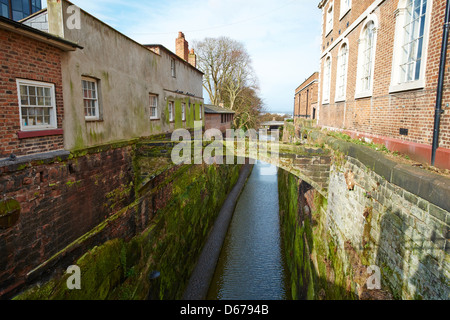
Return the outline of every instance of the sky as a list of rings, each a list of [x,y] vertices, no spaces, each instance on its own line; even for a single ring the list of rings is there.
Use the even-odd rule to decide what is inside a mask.
[[[261,98],[263,99],[266,111],[277,113],[293,113],[295,89],[313,73],[319,69],[319,63],[321,32],[321,12],[318,8],[319,0],[162,0],[72,0],[71,2],[137,42],[144,44],[161,44],[175,53],[175,41],[179,31],[183,32],[191,47],[194,40],[202,40],[207,37],[216,37],[225,36],[243,43],[251,56],[254,69],[259,81]],[[205,103],[209,102],[208,94],[204,93]],[[44,8],[47,1],[42,0]]]

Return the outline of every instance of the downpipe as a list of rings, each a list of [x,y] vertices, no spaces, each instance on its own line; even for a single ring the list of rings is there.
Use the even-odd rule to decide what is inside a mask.
[[[440,121],[441,117],[443,113],[442,107],[443,91],[444,81],[445,69],[447,54],[448,42],[450,23],[450,0],[446,0],[446,9],[444,26],[443,37],[440,60],[439,72],[437,93],[435,110],[434,125],[433,139],[432,148],[431,165],[434,166],[436,158],[436,152],[439,145]]]

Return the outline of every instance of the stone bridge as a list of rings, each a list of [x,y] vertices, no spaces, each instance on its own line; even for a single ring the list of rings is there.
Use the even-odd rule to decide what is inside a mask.
[[[199,159],[208,163],[229,164],[243,163],[247,161],[254,163],[258,160],[274,165],[293,174],[309,184],[326,197],[328,189],[332,156],[330,151],[322,148],[299,145],[265,142],[251,143],[246,140],[245,149],[236,142],[232,143],[222,142],[199,142],[197,152],[193,141],[189,143],[168,141],[143,141],[138,144],[136,169],[140,171],[140,183],[142,187],[149,183],[158,174],[177,165],[172,160],[172,152],[178,155],[181,149],[191,153],[186,157],[187,163],[198,163]],[[198,155],[200,149],[203,156]]]

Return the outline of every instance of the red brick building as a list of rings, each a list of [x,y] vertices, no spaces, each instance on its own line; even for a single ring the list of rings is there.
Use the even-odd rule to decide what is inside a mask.
[[[295,91],[294,119],[299,118],[312,119],[316,119],[317,115],[318,99],[318,87],[319,73],[315,72],[298,87]]]
[[[353,136],[363,136],[377,143],[383,143],[390,149],[404,153],[418,161],[430,162],[441,47],[446,3],[444,0],[376,0],[369,1],[344,0],[321,0],[319,7],[323,13],[323,28],[320,76],[319,107],[318,124],[324,127],[343,129]],[[450,80],[447,73],[444,83],[443,107],[446,113],[441,117],[440,146],[436,154],[436,166],[450,168],[450,145],[449,88]]]
[[[227,129],[231,129],[232,124],[234,119],[235,112],[224,108],[212,105],[205,105],[204,111],[205,115],[205,130],[213,129],[217,129],[224,133],[225,133]]]
[[[0,112],[0,158],[8,157],[12,154],[18,156],[64,149],[63,132],[62,126],[64,113],[63,106],[61,63],[61,56],[64,51],[76,50],[77,45],[5,18],[0,17]]]

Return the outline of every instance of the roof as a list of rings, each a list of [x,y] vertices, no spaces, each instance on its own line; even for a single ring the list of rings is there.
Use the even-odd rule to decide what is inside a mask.
[[[228,109],[213,105],[204,105],[204,109],[205,113],[210,114],[235,114],[235,112],[229,109]]]
[[[74,51],[78,48],[79,49],[84,49],[77,44],[61,38],[39,30],[7,18],[0,16],[0,29],[9,31],[23,35],[28,37],[48,44],[60,49],[64,51]]]
[[[192,65],[188,62],[173,52],[162,45],[160,44],[144,44],[142,45],[148,49],[153,48],[159,48],[163,50],[167,53],[173,57],[177,59],[186,65],[192,68],[203,75],[205,74],[197,68]],[[159,54],[157,53],[153,51],[154,53]]]

